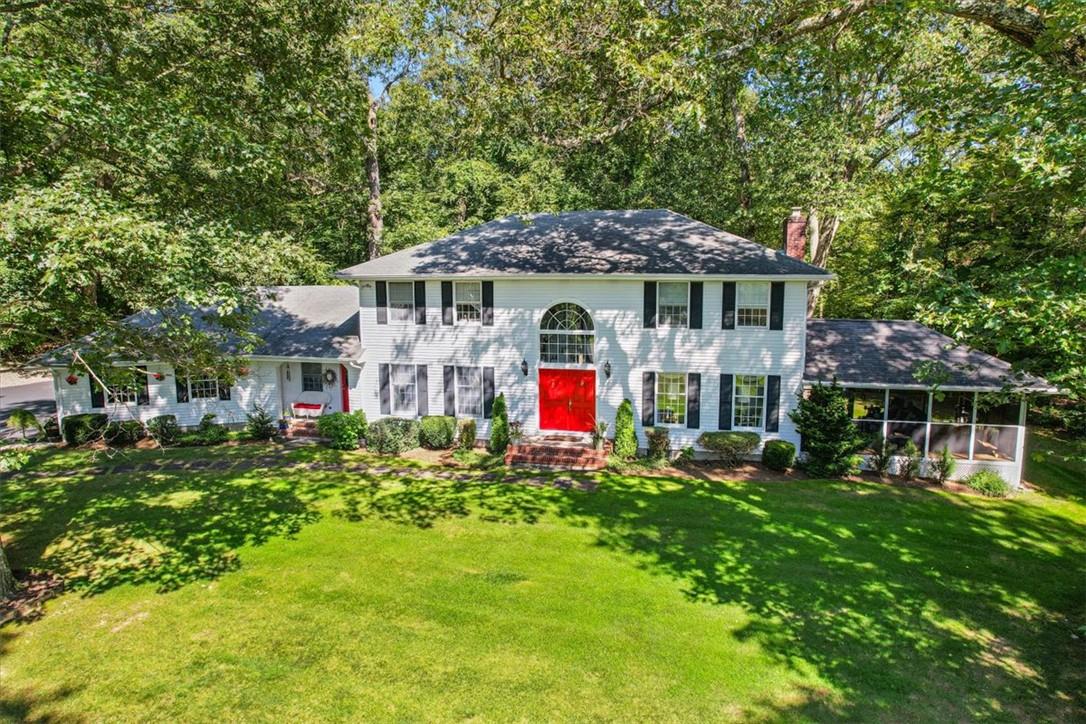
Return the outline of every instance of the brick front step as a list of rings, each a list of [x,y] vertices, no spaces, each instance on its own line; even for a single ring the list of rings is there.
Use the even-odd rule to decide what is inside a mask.
[[[590,470],[599,470],[607,465],[607,451],[598,451],[589,447],[557,446],[538,444],[511,445],[505,456],[505,464],[510,465],[519,465],[565,469]]]
[[[289,421],[286,436],[289,438],[300,437],[315,438],[320,437],[317,428],[317,424],[315,420],[309,419],[294,419]]]

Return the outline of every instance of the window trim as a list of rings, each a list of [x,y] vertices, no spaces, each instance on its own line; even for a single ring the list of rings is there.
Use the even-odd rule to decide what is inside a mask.
[[[744,373],[735,373],[733,377],[732,394],[732,430],[739,431],[747,431],[764,432],[766,415],[768,388],[768,374]],[[761,380],[762,393],[761,398],[762,402],[760,416],[759,425],[755,427],[741,425],[737,424],[738,412],[738,391],[740,384],[740,378],[755,377]],[[742,395],[747,399],[758,399],[756,396]]]
[[[596,334],[595,322],[586,305],[578,301],[566,299],[554,303],[545,310],[537,327],[536,341],[539,346],[539,364],[547,367],[581,369],[595,365],[596,355],[596,345],[598,341]],[[588,352],[585,359],[578,361],[565,360],[561,361],[549,361],[544,358],[544,348],[543,339],[545,335],[563,336],[567,338],[579,337],[587,340],[587,348]],[[587,321],[588,329],[551,329],[544,326],[548,314],[557,307],[565,304],[576,306]]]
[[[386,303],[388,323],[405,325],[410,324],[415,324],[415,305],[414,282],[410,281],[387,281]],[[409,295],[410,303],[410,310],[405,319],[395,319],[395,312],[403,307],[393,305],[392,296],[392,290],[395,285],[405,285],[410,291]]]
[[[676,428],[685,429],[687,420],[687,412],[689,401],[689,385],[688,372],[664,371],[657,371],[655,375],[654,390],[654,427]],[[660,401],[661,397],[660,385],[662,378],[667,375],[681,377],[683,388],[683,400],[681,420],[677,422],[661,422],[659,418],[661,409]]]
[[[189,390],[189,400],[206,399],[218,400],[220,393],[220,382],[217,378],[205,377],[196,377],[188,376],[186,379]],[[196,383],[210,382],[214,382],[214,394],[210,395],[195,395],[194,391]]]
[[[772,284],[767,281],[740,281],[736,283],[736,297],[735,324],[736,328],[753,329],[769,329],[770,325],[770,318],[772,306]],[[765,291],[765,307],[760,307],[742,306],[740,303],[740,290],[743,285],[764,285]],[[744,309],[751,310],[755,309],[760,310],[764,309],[766,320],[764,324],[744,324],[741,320],[742,316],[741,313]]]
[[[474,365],[455,365],[454,370],[455,404],[455,412],[457,417],[462,417],[483,418],[485,408],[483,374],[483,367]],[[477,372],[478,376],[478,380],[479,404],[478,413],[471,412],[467,412],[461,409],[461,393],[460,370],[473,370]]]
[[[419,402],[418,389],[418,373],[417,366],[413,364],[407,364],[389,363],[389,404],[390,416],[397,417],[405,417],[414,418],[418,417]],[[395,380],[396,368],[405,368],[410,370],[411,380],[410,385],[414,391],[414,408],[411,410],[397,409],[397,396],[395,392],[397,385]]]
[[[482,326],[483,299],[482,294],[482,281],[477,281],[469,280],[459,281],[453,280],[453,307],[454,325],[461,325]],[[479,292],[478,300],[477,302],[479,315],[477,319],[461,319],[460,315],[458,294],[457,290],[460,285],[469,285],[467,284],[477,285]]]
[[[666,280],[668,281],[658,281],[656,291],[656,323],[657,328],[670,329],[690,329],[691,283],[687,281]],[[674,325],[664,322],[664,318],[661,312],[662,300],[662,286],[667,284],[683,284],[686,288],[686,300],[685,304],[686,316],[686,323],[683,325]]]
[[[324,371],[322,363],[316,363],[300,362],[300,377],[299,381],[303,392],[309,391],[316,392],[323,392],[324,386],[323,377]],[[318,368],[318,372],[316,376],[318,383],[318,389],[314,390],[307,390],[305,386],[306,380],[306,365],[313,365]]]

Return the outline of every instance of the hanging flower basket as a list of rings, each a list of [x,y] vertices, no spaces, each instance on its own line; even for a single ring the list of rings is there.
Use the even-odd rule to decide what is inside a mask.
[[[237,373],[240,377],[248,376],[251,372],[251,368],[247,366],[243,366],[238,368]]]
[[[77,375],[73,374],[69,374],[65,379],[69,385],[75,385],[79,379]]]
[[[153,378],[157,381],[161,381],[165,379],[165,374],[164,374],[160,372],[155,372],[157,373],[153,373]]]

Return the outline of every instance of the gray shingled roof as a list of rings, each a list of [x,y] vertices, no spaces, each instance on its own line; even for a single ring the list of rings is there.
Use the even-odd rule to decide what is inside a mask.
[[[792,258],[783,253],[668,210],[587,211],[509,216],[342,270],[335,274],[342,278],[363,278],[462,275],[495,276],[528,274],[647,275],[798,275],[814,278],[832,276],[825,270]]]
[[[941,364],[950,377],[939,382],[943,386],[998,390],[1007,384],[1030,391],[1054,393],[1058,390],[1044,379],[1014,373],[1010,364],[986,353],[958,344],[952,339],[916,322],[900,320],[809,319],[807,330],[805,380],[829,382],[835,378],[842,384],[916,385],[922,383],[914,376],[918,363],[929,362]]]
[[[359,310],[358,289],[353,286],[299,286],[269,287],[260,290],[266,298],[254,316],[251,330],[264,341],[246,355],[271,356],[344,360],[357,358],[360,351],[358,315]],[[161,320],[162,312],[155,310],[145,310],[128,317],[124,322],[138,328],[151,328]],[[66,347],[52,351],[38,360],[42,365],[67,365],[71,360]],[[212,329],[215,325],[203,316],[208,310],[191,310],[197,329]],[[224,352],[235,353],[237,349],[232,342],[224,346]]]

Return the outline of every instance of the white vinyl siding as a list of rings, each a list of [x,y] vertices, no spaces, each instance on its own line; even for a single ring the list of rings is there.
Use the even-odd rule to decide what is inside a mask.
[[[391,410],[393,415],[412,417],[417,416],[417,393],[416,370],[415,365],[390,365]]]
[[[657,285],[658,293],[658,326],[684,328],[688,326],[689,320],[689,284],[685,282],[661,282]]]
[[[457,323],[481,323],[482,307],[482,294],[480,282],[454,282],[454,300]]]
[[[737,323],[739,327],[754,327],[767,328],[768,324],[771,285],[767,282],[741,282],[736,285],[737,297]]]
[[[686,422],[686,410],[687,396],[686,373],[656,373],[656,424],[668,426],[683,426]]]
[[[388,282],[388,317],[391,322],[409,323],[414,321],[414,293],[413,282]]]
[[[739,429],[763,429],[764,423],[766,377],[755,375],[735,375],[733,411],[734,415],[733,427]]]
[[[455,372],[456,378],[456,406],[458,415],[473,417],[481,417],[483,412],[482,372],[480,367],[457,367]]]

